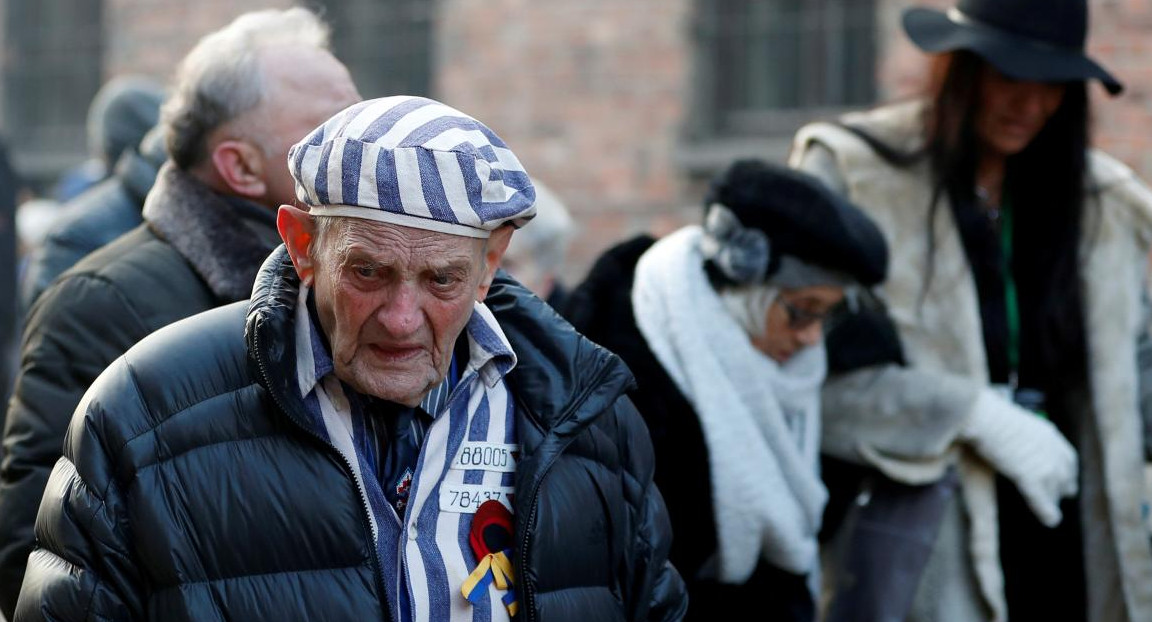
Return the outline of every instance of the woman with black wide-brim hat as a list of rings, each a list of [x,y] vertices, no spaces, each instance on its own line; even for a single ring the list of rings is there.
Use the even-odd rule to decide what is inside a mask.
[[[960,490],[946,502],[930,553],[908,584],[911,620],[1152,620],[1152,547],[1147,534],[1137,348],[1146,326],[1143,296],[1152,228],[1152,193],[1124,165],[1091,147],[1087,89],[1097,82],[1115,96],[1124,88],[1115,77],[1084,53],[1088,9],[1084,0],[962,0],[946,11],[912,7],[902,17],[909,38],[934,58],[926,97],[802,128],[791,160],[864,208],[883,230],[892,252],[890,274],[879,290],[888,312],[879,316],[898,335],[906,366],[869,354],[876,327],[845,325],[829,337],[830,358],[856,361],[857,368],[841,368],[824,389],[825,453],[873,467],[890,480],[912,485],[933,482],[951,470],[960,473]]]

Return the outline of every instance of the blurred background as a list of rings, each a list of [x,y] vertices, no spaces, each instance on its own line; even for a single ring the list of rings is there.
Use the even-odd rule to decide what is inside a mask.
[[[579,278],[602,248],[643,229],[662,233],[699,218],[698,202],[707,179],[736,156],[755,156],[784,159],[794,130],[809,120],[916,94],[926,64],[899,29],[899,10],[911,4],[950,6],[942,0],[359,0],[0,0],[0,132],[9,143],[14,165],[36,193],[49,197],[59,175],[87,158],[85,123],[88,107],[98,88],[111,77],[136,74],[166,82],[176,63],[199,37],[248,10],[302,4],[320,12],[333,27],[335,53],[347,64],[365,97],[415,93],[438,98],[485,121],[513,147],[531,174],[546,182],[570,209],[578,228],[563,275],[571,282]],[[1090,52],[1128,85],[1125,95],[1112,102],[1094,85],[1097,143],[1152,180],[1152,153],[1148,150],[1152,113],[1152,0],[1091,0]]]

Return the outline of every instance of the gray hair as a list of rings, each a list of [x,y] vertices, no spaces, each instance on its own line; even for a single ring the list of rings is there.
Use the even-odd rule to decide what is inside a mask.
[[[330,30],[312,11],[298,7],[285,10],[268,9],[243,14],[223,28],[203,37],[183,60],[177,71],[171,95],[161,110],[161,122],[164,127],[168,152],[176,165],[186,170],[207,159],[207,138],[216,129],[258,107],[266,97],[268,87],[262,78],[258,54],[263,49],[277,45],[308,46],[323,50],[330,50]]]
[[[573,221],[567,209],[558,197],[539,180],[531,179],[536,191],[536,216],[528,223],[514,234],[505,255],[508,260],[535,267],[540,273],[553,274],[563,266],[573,231]]]
[[[311,215],[312,221],[314,226],[312,238],[309,245],[309,254],[315,259],[318,252],[329,253],[328,257],[339,257],[344,251],[346,233],[350,219],[346,217]],[[332,236],[337,236],[333,238],[340,241],[334,244]]]

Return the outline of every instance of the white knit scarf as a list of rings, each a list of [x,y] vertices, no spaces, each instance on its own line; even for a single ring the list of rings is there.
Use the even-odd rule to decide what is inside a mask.
[[[732,317],[706,277],[699,247],[702,230],[692,225],[657,242],[638,260],[632,297],[637,324],[650,349],[697,412],[708,451],[717,539],[717,580],[740,585],[750,577],[761,557],[776,567],[801,575],[816,570],[817,534],[827,494],[818,474],[819,420],[819,389],[827,371],[823,345],[802,349],[782,366],[754,348],[742,325]],[[659,456],[663,460],[675,460],[675,456]]]

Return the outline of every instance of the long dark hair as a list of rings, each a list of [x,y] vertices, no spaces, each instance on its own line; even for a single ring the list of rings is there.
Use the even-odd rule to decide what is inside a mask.
[[[1068,379],[1085,371],[1086,360],[1081,281],[1078,268],[1087,179],[1087,149],[1090,142],[1089,106],[1085,82],[1068,83],[1060,106],[1029,145],[1006,161],[1004,196],[1013,196],[1014,229],[1028,233],[1014,236],[1016,267],[1027,273],[1041,275],[1034,291],[1040,312],[1040,357],[1047,372]],[[935,223],[943,195],[955,206],[975,208],[976,174],[980,147],[975,125],[985,61],[970,52],[960,51],[935,57],[928,92],[929,105],[924,110],[925,143],[921,151],[909,154],[877,152],[895,165],[904,167],[927,157],[933,177],[934,189],[928,220],[929,260],[923,288],[925,295],[930,286],[935,262]]]

